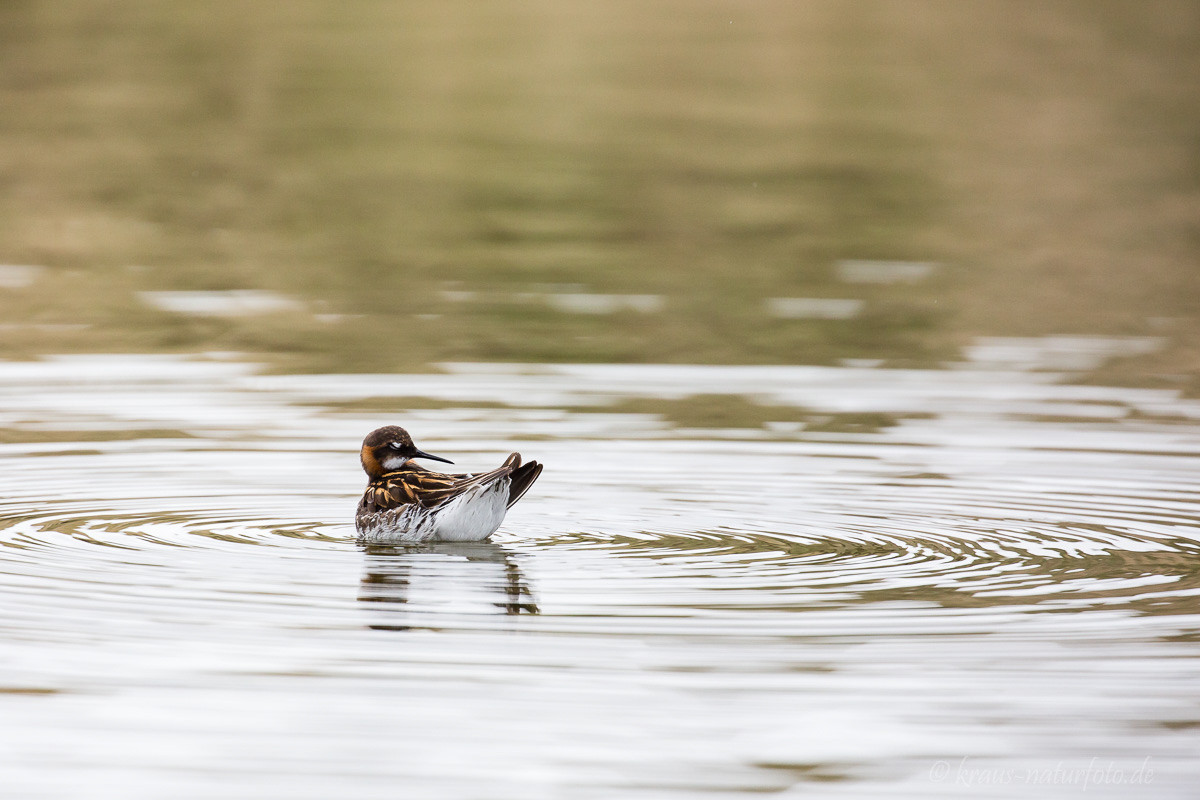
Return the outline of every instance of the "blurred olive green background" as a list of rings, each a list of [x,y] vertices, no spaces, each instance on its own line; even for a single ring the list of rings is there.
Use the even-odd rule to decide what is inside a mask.
[[[414,370],[440,360],[827,363],[871,357],[892,365],[938,363],[979,335],[1103,334],[1165,336],[1162,351],[1108,367],[1102,379],[1177,383],[1200,368],[1200,4],[1193,2],[794,2],[563,1],[205,3],[7,0],[0,9],[0,264],[44,266],[29,284],[0,288],[0,357],[78,351],[178,352],[232,350],[269,355],[281,370]],[[247,289],[275,291],[298,302],[280,312],[229,317],[180,314],[155,308],[140,292]],[[891,283],[847,283],[837,265],[847,259],[930,262],[939,265],[927,278]],[[861,312],[847,319],[783,319],[770,313],[770,298],[861,299]],[[538,300],[544,293],[657,295],[654,307],[579,314]]]

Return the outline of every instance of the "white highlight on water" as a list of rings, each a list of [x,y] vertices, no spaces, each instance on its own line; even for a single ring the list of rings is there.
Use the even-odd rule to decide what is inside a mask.
[[[228,291],[142,291],[137,294],[145,303],[163,310],[184,314],[206,316],[240,316],[257,314],[304,311],[306,307],[303,301],[277,293],[261,290],[232,290]]]
[[[765,309],[773,316],[786,319],[827,319],[832,320],[849,319],[859,315],[866,303],[862,300],[856,299],[782,297],[780,298],[770,298],[765,301]]]

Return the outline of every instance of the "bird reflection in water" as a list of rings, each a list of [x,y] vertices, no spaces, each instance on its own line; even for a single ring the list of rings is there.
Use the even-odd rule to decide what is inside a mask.
[[[437,628],[436,624],[418,623],[414,616],[421,613],[478,612],[480,603],[465,604],[468,599],[482,600],[485,607],[510,615],[540,613],[514,555],[502,546],[488,541],[476,542],[445,542],[411,545],[366,545],[364,569],[358,600],[366,602],[385,604],[380,610],[409,617],[404,621],[368,625],[373,629],[398,630]]]

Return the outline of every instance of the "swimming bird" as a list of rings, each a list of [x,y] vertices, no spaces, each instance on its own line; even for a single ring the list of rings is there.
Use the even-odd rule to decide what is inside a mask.
[[[501,524],[507,510],[521,498],[541,473],[543,466],[534,460],[523,464],[519,453],[512,453],[500,467],[487,472],[471,474],[444,474],[429,470],[413,462],[417,458],[453,463],[448,459],[427,453],[417,448],[408,432],[397,426],[386,426],[373,431],[364,439],[360,453],[362,466],[368,477],[368,486],[358,505],[355,520],[359,543],[408,543],[428,541],[480,541],[488,538]]]

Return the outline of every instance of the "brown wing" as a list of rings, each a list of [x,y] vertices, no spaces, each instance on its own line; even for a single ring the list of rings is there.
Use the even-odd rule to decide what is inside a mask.
[[[385,511],[416,503],[426,508],[435,507],[477,485],[487,483],[512,473],[514,466],[511,456],[503,466],[489,472],[474,474],[444,474],[425,469],[416,465],[407,465],[399,470],[387,473],[369,484],[363,498],[362,504],[367,512]]]
[[[542,465],[534,460],[522,465],[520,454],[512,453],[502,466],[488,472],[473,474],[447,474],[435,472],[411,463],[396,471],[387,473],[369,484],[360,504],[360,510],[367,513],[390,510],[413,504],[428,508],[440,505],[476,485],[489,483],[504,476],[512,476],[507,504],[509,508],[522,497],[541,473]]]

